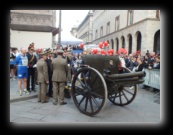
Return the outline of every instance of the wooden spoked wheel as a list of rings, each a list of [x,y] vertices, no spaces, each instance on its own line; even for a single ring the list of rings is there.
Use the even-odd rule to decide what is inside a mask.
[[[107,99],[107,86],[103,77],[96,69],[89,67],[86,67],[79,69],[76,74],[75,74],[72,82],[72,86],[71,93],[75,104],[80,111],[82,113],[86,115],[91,116],[95,115],[101,111],[104,107]]]
[[[109,86],[107,83],[108,89],[108,99],[114,104],[120,106],[122,106],[130,104],[135,98],[137,93],[138,87],[138,85],[136,84],[132,84],[124,83],[117,85],[115,84],[117,83],[111,82],[110,81]],[[131,72],[128,68],[122,67],[124,72]]]

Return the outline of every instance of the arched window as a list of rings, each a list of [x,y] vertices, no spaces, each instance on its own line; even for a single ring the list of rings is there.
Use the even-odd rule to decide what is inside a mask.
[[[138,50],[141,51],[141,47],[142,37],[141,32],[138,31],[136,34],[137,34],[137,52]]]
[[[159,30],[155,33],[154,38],[154,44],[153,51],[157,54],[161,53],[160,52],[160,30]]]
[[[119,41],[117,37],[116,39],[116,49],[117,53],[119,49]]]
[[[129,43],[128,54],[131,54],[132,52],[132,38],[131,34],[128,35]]]
[[[133,19],[134,11],[132,10],[128,10],[127,17],[127,26],[131,25],[132,23],[133,25]]]
[[[122,43],[122,47],[125,48],[125,39],[123,35],[121,38]]]

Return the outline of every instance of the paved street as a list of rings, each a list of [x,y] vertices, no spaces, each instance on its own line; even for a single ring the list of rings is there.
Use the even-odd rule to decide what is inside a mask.
[[[112,122],[116,123],[123,122],[128,122],[132,123],[135,122],[146,123],[150,122],[149,123],[153,122],[157,124],[159,123],[161,119],[160,110],[160,105],[158,96],[153,96],[156,94],[151,90],[147,90],[141,89],[141,85],[139,85],[139,89],[136,97],[134,101],[128,105],[123,107],[118,106],[114,105],[108,100],[107,100],[105,108],[95,116],[91,117],[85,115],[79,112],[79,111],[75,105],[72,98],[70,99],[64,99],[67,103],[67,105],[62,105],[64,106],[58,105],[53,105],[52,100],[52,98],[49,98],[49,102],[44,104],[40,103],[37,102],[37,92],[26,95],[20,96],[17,92],[18,89],[17,84],[17,80],[15,81],[10,80],[10,122],[21,123],[25,122],[28,123],[32,122],[37,123],[77,123],[82,122],[86,123],[91,122]],[[38,86],[36,88],[38,91]]]

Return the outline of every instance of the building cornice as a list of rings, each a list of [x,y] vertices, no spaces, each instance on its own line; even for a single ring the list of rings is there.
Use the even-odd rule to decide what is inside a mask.
[[[52,32],[55,28],[56,27],[46,26],[42,26],[34,25],[30,25],[16,24],[10,24],[10,28],[13,30],[23,31],[27,31],[40,32]]]

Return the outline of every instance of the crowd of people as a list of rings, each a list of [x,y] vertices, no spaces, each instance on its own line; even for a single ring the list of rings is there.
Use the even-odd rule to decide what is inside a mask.
[[[34,43],[31,43],[27,49],[23,47],[20,49],[20,53],[18,50],[13,51],[10,47],[10,78],[15,80],[17,75],[18,81],[18,86],[20,97],[24,94],[30,94],[31,91],[36,92],[35,85],[39,85],[38,98],[38,102],[44,103],[48,102],[47,97],[53,97],[53,104],[57,106],[58,100],[60,105],[65,105],[66,103],[64,100],[65,97],[70,98],[69,92],[66,96],[66,91],[67,83],[71,83],[74,76],[80,66],[84,61],[83,53],[72,54],[72,47],[64,49],[60,47],[59,49],[52,50],[49,48],[44,51],[39,48],[35,49]],[[156,54],[153,52],[147,52],[143,57],[138,50],[138,52],[127,55],[122,53],[118,54],[111,54],[119,57],[121,62],[121,66],[126,67],[130,70],[134,72],[142,71],[143,68],[152,69],[160,69],[160,54]],[[144,85],[143,88],[147,89],[149,87]],[[22,89],[22,83],[23,85],[23,92]],[[87,54],[90,55],[95,55],[93,54]]]
[[[10,78],[15,81],[17,77],[18,79],[18,85],[19,95],[21,96],[24,94],[29,94],[33,91],[34,92],[36,91],[35,86],[36,85],[40,86],[39,87],[38,96],[38,102],[46,103],[47,102],[47,97],[53,97],[53,103],[55,106],[58,102],[58,96],[59,98],[59,103],[62,105],[66,104],[66,102],[64,102],[64,98],[65,94],[64,90],[67,84],[67,83],[71,83],[73,77],[77,70],[77,68],[82,61],[81,58],[82,58],[81,53],[78,57],[78,54],[74,54],[70,53],[65,50],[61,49],[56,49],[53,51],[49,48],[44,51],[41,49],[35,49],[34,44],[35,43],[31,43],[27,49],[23,47],[22,47],[18,53],[17,50],[12,50],[12,48],[10,48]],[[69,99],[70,95],[68,92],[67,99],[68,97]]]
[[[149,70],[156,69],[160,70],[160,54],[155,54],[155,52],[149,52],[147,49],[147,52],[143,57],[139,51],[138,51],[135,53],[129,54],[128,56],[126,55],[120,54],[120,56],[119,56],[123,67],[125,67],[129,69],[133,72],[137,72],[145,70],[144,69],[144,68]],[[142,88],[143,89],[144,89],[148,90],[150,87],[144,84]],[[154,91],[158,91],[158,89],[154,88],[153,89]]]

